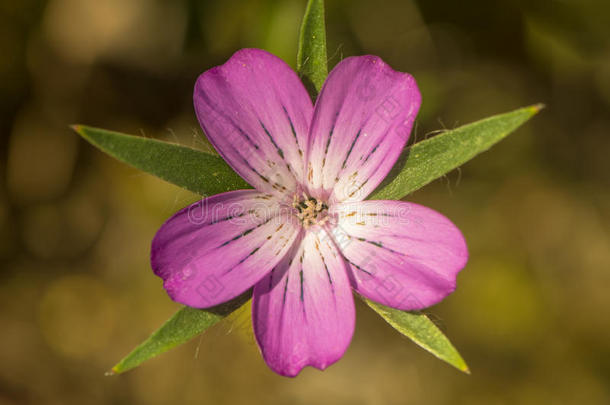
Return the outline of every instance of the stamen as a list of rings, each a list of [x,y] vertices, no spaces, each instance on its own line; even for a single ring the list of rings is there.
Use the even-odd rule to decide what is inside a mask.
[[[300,219],[302,224],[306,228],[313,225],[323,225],[328,219],[327,213],[325,212],[328,208],[327,204],[312,197],[308,197],[303,191],[302,198],[300,201],[295,193],[292,206],[297,210],[296,216]]]

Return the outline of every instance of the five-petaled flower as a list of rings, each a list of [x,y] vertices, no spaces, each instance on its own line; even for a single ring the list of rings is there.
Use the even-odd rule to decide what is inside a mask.
[[[419,90],[411,75],[395,71],[376,56],[348,57],[331,71],[314,106],[296,73],[277,57],[258,49],[239,50],[225,64],[206,71],[198,78],[194,92],[194,106],[201,126],[218,152],[254,189],[233,191],[205,198],[197,205],[198,215],[192,216],[192,206],[179,211],[160,228],[152,243],[151,261],[154,272],[164,280],[164,286],[172,300],[192,307],[206,308],[228,301],[253,287],[252,316],[255,336],[267,365],[280,375],[295,376],[307,365],[322,369],[337,361],[348,347],[356,324],[353,291],[374,301],[400,310],[417,310],[439,302],[455,289],[456,277],[467,261],[467,248],[461,232],[444,216],[420,205],[398,201],[363,201],[388,174],[406,143],[421,102]]]

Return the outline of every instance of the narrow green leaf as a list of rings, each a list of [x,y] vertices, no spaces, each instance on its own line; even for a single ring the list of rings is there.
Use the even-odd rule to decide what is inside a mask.
[[[398,200],[465,163],[480,153],[486,150],[515,130],[540,111],[543,105],[533,105],[510,112],[494,116],[448,131],[429,139],[416,143],[405,150],[388,176],[377,189],[368,198],[375,200]]]
[[[212,195],[233,190],[251,188],[220,156],[207,153],[183,146],[142,137],[128,135],[111,131],[79,125],[74,125],[73,129],[89,142],[103,151],[121,161],[164,180],[203,196]]]
[[[459,353],[443,333],[425,314],[402,311],[384,306],[366,299],[363,299],[367,304],[394,328],[402,334],[430,353],[461,371],[470,374],[469,368]]]
[[[142,363],[192,339],[220,321],[236,310],[248,301],[251,295],[250,291],[233,300],[215,307],[203,310],[188,307],[184,307],[179,310],[146,340],[139,345],[111,369],[108,375],[120,374],[138,366]]]
[[[324,0],[309,0],[307,5],[300,32],[297,56],[297,70],[302,80],[309,92],[313,100],[315,100],[328,74],[327,59],[326,35],[324,13]]]

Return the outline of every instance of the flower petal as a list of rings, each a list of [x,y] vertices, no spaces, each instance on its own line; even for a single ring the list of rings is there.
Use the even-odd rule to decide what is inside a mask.
[[[306,151],[308,133],[313,107],[307,92],[296,74],[285,62],[268,52],[257,49],[244,49],[237,52],[223,65],[211,69],[200,75],[195,86],[194,95],[194,105],[198,119],[208,138],[222,156],[244,179],[261,192],[280,194],[289,191],[294,192],[297,179],[302,180],[304,171],[304,155]]]
[[[191,205],[178,212],[161,227],[153,239],[151,251],[151,264],[155,274],[162,278],[168,294],[173,300],[192,307],[203,308],[214,306],[236,297],[251,287],[273,268],[284,256],[292,245],[301,227],[292,220],[293,216],[286,214],[273,196],[259,193],[254,190],[239,190],[216,195]]]
[[[466,243],[459,229],[444,216],[428,208],[416,204],[397,201],[367,201],[363,202],[338,204],[331,208],[331,213],[337,216],[338,225],[334,229],[333,235],[345,258],[350,265],[352,286],[360,294],[378,303],[402,310],[416,310],[436,304],[455,289],[457,273],[466,265],[468,255]]]
[[[330,198],[330,202],[339,201],[359,201],[364,199],[385,177],[399,156],[408,138],[421,102],[420,94],[414,79],[408,74],[395,71],[379,58],[374,56],[349,57],[340,62],[330,74],[316,103],[310,134],[311,147],[309,153],[308,179],[311,194],[320,198]]]
[[[253,324],[256,337],[264,358],[270,368],[281,375],[296,376],[302,368],[309,365],[322,370],[337,361],[343,355],[351,340],[355,324],[355,312],[353,299],[344,261],[325,231],[307,233],[300,245],[295,244],[292,251],[263,279],[254,287],[253,304]]]

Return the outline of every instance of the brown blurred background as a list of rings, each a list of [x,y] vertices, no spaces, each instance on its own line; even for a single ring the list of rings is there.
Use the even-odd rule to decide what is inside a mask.
[[[419,82],[424,102],[414,137],[422,139],[435,130],[449,128],[535,102],[545,102],[546,110],[491,151],[408,198],[444,212],[465,232],[472,258],[458,281],[458,291],[430,311],[470,364],[472,376],[463,375],[413,345],[360,304],[354,341],[343,359],[323,373],[308,368],[293,381],[273,374],[264,364],[246,327],[247,313],[219,326],[205,335],[123,376],[105,377],[104,372],[176,310],[148,266],[149,243],[160,223],[197,196],[120,164],[82,141],[67,125],[81,123],[198,146],[205,145],[192,108],[192,88],[198,73],[225,61],[237,48],[260,47],[275,53],[294,66],[297,36],[305,1],[91,0],[0,0],[0,46],[0,154],[0,404],[194,404],[275,403],[424,404],[610,404],[610,188],[610,3],[604,0],[504,1],[329,1],[327,15],[330,66],[349,55],[378,54],[396,69],[412,73]]]

